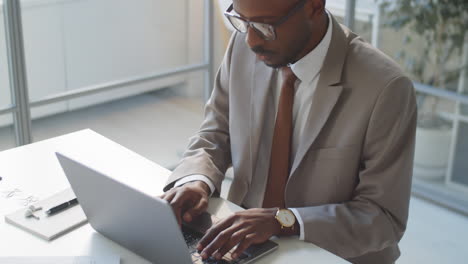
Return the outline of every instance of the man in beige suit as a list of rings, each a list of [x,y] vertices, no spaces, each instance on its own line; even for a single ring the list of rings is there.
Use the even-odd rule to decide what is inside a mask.
[[[325,9],[325,0],[235,0],[227,12],[228,17],[238,32],[233,35],[216,79],[214,90],[206,106],[205,119],[197,135],[192,138],[182,161],[172,174],[162,197],[171,203],[179,220],[190,221],[206,209],[209,196],[219,194],[226,170],[232,165],[233,180],[228,199],[248,209],[222,221],[209,230],[199,245],[203,257],[213,256],[219,258],[236,245],[235,256],[252,244],[262,242],[273,236],[295,235],[306,242],[310,242],[354,263],[394,263],[400,254],[398,244],[406,228],[410,195],[416,117],[417,113],[412,83],[393,61],[336,21]]]

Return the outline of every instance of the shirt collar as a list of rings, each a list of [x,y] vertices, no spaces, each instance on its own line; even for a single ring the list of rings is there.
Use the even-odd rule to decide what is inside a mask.
[[[331,16],[327,10],[328,19],[329,19],[327,31],[324,37],[318,45],[311,51],[302,58],[295,63],[290,65],[291,69],[301,82],[306,83],[310,83],[316,76],[320,71],[322,67],[326,55],[330,45],[332,33],[332,21]]]

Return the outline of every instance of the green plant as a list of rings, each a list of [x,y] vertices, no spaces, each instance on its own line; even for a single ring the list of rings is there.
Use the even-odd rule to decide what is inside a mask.
[[[468,29],[468,0],[384,0],[382,6],[385,13],[386,26],[396,30],[406,32],[402,48],[397,57],[404,61],[404,66],[409,72],[414,80],[423,83],[442,89],[450,89],[449,84],[454,83],[459,77],[461,69],[468,66],[461,64],[460,60],[466,33]],[[423,99],[432,99],[432,105],[428,107],[429,111],[421,112],[418,123],[420,126],[431,127],[438,127],[445,123],[434,114],[440,99],[428,96]],[[417,38],[419,46],[417,54],[409,54],[403,49]]]

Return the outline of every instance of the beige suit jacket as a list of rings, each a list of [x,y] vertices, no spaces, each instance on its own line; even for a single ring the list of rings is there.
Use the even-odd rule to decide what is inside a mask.
[[[314,96],[305,132],[301,134],[301,142],[292,166],[285,194],[286,207],[297,209],[304,222],[305,240],[323,248],[354,263],[393,263],[400,255],[398,244],[406,228],[410,195],[417,111],[412,83],[393,61],[333,19],[333,34]],[[206,106],[204,121],[198,134],[192,138],[183,159],[171,176],[164,190],[171,188],[176,181],[188,175],[201,174],[211,179],[219,193],[226,170],[232,165],[234,177],[228,199],[235,203],[249,207],[261,207],[268,171],[269,148],[259,152],[261,140],[271,140],[275,115],[271,113],[271,80],[274,70],[258,60],[245,43],[245,35],[234,33],[216,78],[214,90]]]

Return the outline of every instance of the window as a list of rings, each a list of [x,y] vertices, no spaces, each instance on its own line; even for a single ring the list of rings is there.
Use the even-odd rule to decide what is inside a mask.
[[[187,125],[193,121],[198,129],[203,110],[202,90],[194,92],[193,88],[209,91],[212,85],[213,73],[211,46],[213,4],[211,0],[180,1],[124,0],[68,1],[41,1],[21,0],[18,9],[21,13],[9,11],[22,26],[28,97],[22,96],[27,107],[16,112],[29,114],[20,117],[20,123],[32,124],[22,131],[30,138],[17,143],[21,145],[86,128],[91,128],[165,165],[175,165],[189,138],[195,131],[190,127],[183,129],[180,124]],[[171,133],[179,143],[162,157],[154,157],[154,149],[160,142],[165,150],[169,149],[158,133]],[[4,127],[12,126],[13,122],[10,112],[14,111],[9,102],[1,101],[11,97],[2,95],[0,101],[0,121]],[[189,122],[172,123],[167,120],[178,116],[185,117]],[[199,96],[188,101],[178,95],[187,92],[191,95]],[[197,41],[192,39],[192,35],[200,36]],[[149,136],[142,141],[142,133]],[[191,34],[190,30],[197,30],[197,34]],[[166,121],[160,121],[158,117],[165,117]],[[17,1],[10,1],[12,5],[17,5]],[[11,142],[3,148],[12,147]],[[173,160],[165,162],[170,155]],[[175,130],[186,131],[174,134]],[[6,134],[5,130],[0,129],[0,133]],[[197,109],[194,117],[193,106]],[[9,85],[2,85],[1,90]],[[155,140],[150,143],[144,140]]]
[[[15,110],[12,104],[12,99],[10,86],[9,73],[9,67],[8,62],[6,41],[5,32],[5,26],[3,13],[0,12],[0,151],[10,148],[15,146],[15,137],[13,123],[13,117],[11,113]],[[0,6],[3,6],[3,1],[0,1]]]
[[[419,112],[416,141],[413,193],[462,212],[468,213],[468,129],[468,94],[467,69],[462,67],[468,60],[468,40],[463,38],[467,34],[468,3],[464,1],[446,1],[442,4],[430,5],[428,1],[405,0],[379,1],[357,0],[356,5],[356,19],[360,10],[373,10],[372,19],[362,22],[356,21],[354,30],[387,54],[395,59],[412,79],[416,88]]]

